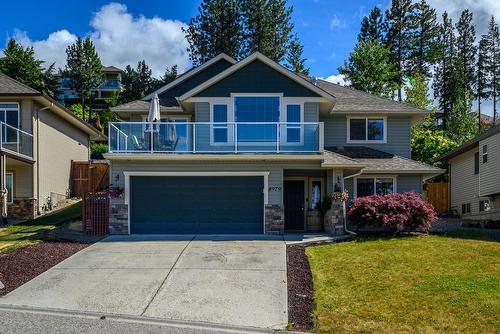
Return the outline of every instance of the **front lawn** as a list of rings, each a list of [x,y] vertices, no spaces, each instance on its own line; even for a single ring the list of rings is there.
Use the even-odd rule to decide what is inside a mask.
[[[457,232],[446,236],[426,236],[379,239],[362,239],[350,242],[311,247],[306,249],[313,277],[315,306],[314,323],[316,331],[323,333],[391,333],[399,332],[424,333],[446,332],[451,333],[497,333],[500,326],[500,243],[486,232]]]
[[[81,219],[81,205],[80,202],[38,218],[14,225],[0,231],[0,254],[9,251],[11,251],[19,247],[30,245],[38,242],[47,238],[53,230],[65,223]]]

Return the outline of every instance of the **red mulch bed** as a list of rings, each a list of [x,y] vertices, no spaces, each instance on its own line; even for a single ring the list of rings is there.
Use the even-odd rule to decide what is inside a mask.
[[[77,252],[89,246],[89,243],[55,242],[43,242],[18,248],[10,252],[0,255],[0,280],[6,287],[0,290],[0,296],[4,295],[32,279]]]
[[[304,245],[289,245],[287,248],[287,274],[288,296],[288,315],[289,321],[296,330],[311,330],[313,327],[313,322],[312,315],[314,308],[313,287],[312,276],[308,260],[305,251]]]

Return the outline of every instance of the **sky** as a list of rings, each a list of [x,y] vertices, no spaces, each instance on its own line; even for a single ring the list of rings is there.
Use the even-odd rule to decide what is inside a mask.
[[[111,65],[123,68],[128,64],[135,64],[142,59],[151,67],[155,76],[160,76],[166,67],[178,64],[181,73],[191,67],[186,50],[187,44],[182,29],[197,12],[201,0],[120,0],[115,2],[96,0],[45,0],[26,0],[22,1],[5,1],[2,5],[2,12],[7,13],[21,13],[23,14],[3,15],[0,21],[0,49],[4,48],[9,38],[13,37],[24,45],[33,45],[37,57],[49,63],[55,62],[57,67],[65,67],[65,48],[79,36],[92,38],[104,65]],[[343,83],[343,79],[337,71],[354,47],[362,18],[376,5],[385,11],[389,6],[391,0],[289,0],[289,4],[294,7],[292,18],[296,31],[304,46],[304,54],[313,76],[327,79],[333,82]],[[476,29],[479,34],[486,32],[488,19],[492,14],[500,19],[500,0],[427,0],[438,12],[440,16],[445,9],[456,22],[462,10],[468,8],[473,11]]]

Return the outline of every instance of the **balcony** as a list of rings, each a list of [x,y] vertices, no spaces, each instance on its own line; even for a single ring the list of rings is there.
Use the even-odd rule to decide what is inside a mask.
[[[194,123],[182,122],[112,122],[109,127],[109,153],[233,153],[318,153],[323,151],[323,123],[314,122],[306,123],[270,123],[266,122],[254,123],[212,123],[198,122]]]
[[[11,154],[19,156],[23,158],[32,159],[33,155],[33,136],[30,134],[3,122],[0,122],[0,150]]]
[[[119,90],[122,88],[121,83],[119,80],[105,80],[99,87],[100,90]]]

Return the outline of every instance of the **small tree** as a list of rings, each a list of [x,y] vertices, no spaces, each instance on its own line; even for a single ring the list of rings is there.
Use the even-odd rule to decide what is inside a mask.
[[[348,60],[344,64],[344,66],[339,68],[339,72],[345,76],[350,82],[352,87],[363,91],[382,96],[393,97],[395,91],[397,87],[395,83],[398,76],[395,66],[390,60],[390,53],[389,49],[375,41],[361,42],[357,44],[354,50],[350,55]]]

